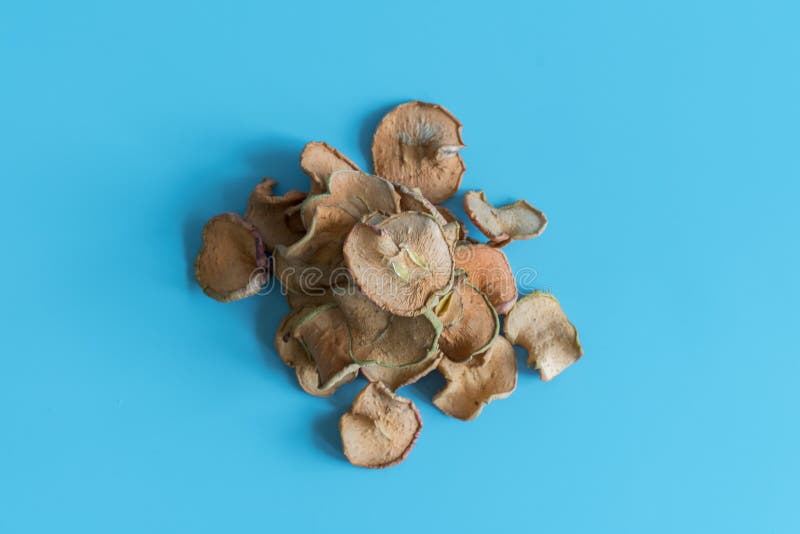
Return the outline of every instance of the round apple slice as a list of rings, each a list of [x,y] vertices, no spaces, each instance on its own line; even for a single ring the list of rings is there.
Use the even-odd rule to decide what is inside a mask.
[[[495,310],[486,296],[467,281],[465,275],[457,276],[452,291],[443,297],[434,310],[444,325],[439,340],[439,348],[449,360],[456,362],[463,362],[468,361],[474,356],[483,353],[497,336],[499,331],[499,319]]]
[[[375,173],[393,182],[419,189],[426,198],[434,203],[439,203],[453,196],[459,188],[466,167],[458,151],[465,146],[461,136],[462,124],[447,110],[440,105],[413,101],[398,106],[389,112],[379,124],[373,137],[372,152]]]
[[[344,242],[344,253],[345,261],[356,283],[367,297],[381,308],[399,316],[415,316],[420,314],[440,295],[447,291],[452,282],[453,270],[453,260],[451,247],[440,225],[429,215],[413,212],[404,212],[390,217],[376,224],[357,223]]]
[[[319,380],[317,386],[320,390],[327,390],[358,371],[359,365],[351,359],[348,351],[349,343],[349,330],[342,311],[334,304],[328,304],[313,309],[298,320],[292,331],[292,337],[298,340],[307,353],[314,362]]]
[[[455,268],[464,270],[470,283],[486,295],[499,314],[505,314],[512,308],[517,298],[517,290],[516,281],[505,253],[501,250],[485,244],[473,244],[466,242],[461,242],[456,247],[454,254]]]
[[[422,419],[413,401],[393,394],[381,381],[368,384],[356,397],[349,411],[342,416],[339,427],[345,456],[355,466],[371,468],[385,468],[402,462],[411,451],[422,429]]]
[[[309,196],[301,207],[301,217],[304,224],[307,228],[311,226],[311,222],[320,206],[335,207],[348,215],[351,220],[350,227],[363,216],[369,213],[376,212],[389,215],[400,212],[399,197],[395,191],[394,185],[382,178],[358,171],[339,170],[332,173],[326,180],[326,193]]]
[[[442,326],[438,318],[429,309],[414,317],[397,316],[381,309],[354,287],[344,290],[334,292],[334,297],[346,320],[350,334],[349,354],[352,361],[365,366],[374,365],[391,368],[403,368],[420,365],[434,358],[437,351],[437,344]]]
[[[308,394],[319,397],[327,397],[333,394],[339,386],[351,381],[357,376],[358,371],[354,370],[350,373],[342,376],[339,381],[333,383],[326,389],[319,389],[319,376],[314,362],[308,354],[303,346],[292,334],[297,322],[311,312],[313,308],[309,307],[304,307],[293,310],[283,319],[276,332],[274,341],[277,353],[286,365],[294,369],[300,387]]]
[[[202,236],[203,245],[195,260],[195,278],[206,295],[222,302],[229,302],[255,295],[269,278],[269,266],[263,241],[257,229],[238,215],[233,213],[225,213],[211,218],[203,229]]]

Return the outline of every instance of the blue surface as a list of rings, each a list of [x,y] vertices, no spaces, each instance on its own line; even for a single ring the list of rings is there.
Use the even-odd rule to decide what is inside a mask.
[[[605,533],[799,533],[798,316],[800,133],[800,11],[795,1],[645,1],[493,3],[480,9],[461,2],[344,3],[322,2],[6,2],[0,9],[0,155],[3,300],[0,306],[0,533],[281,532],[333,529],[384,533],[426,531]],[[428,399],[442,384],[435,377],[403,390],[419,404],[426,425],[417,446],[403,466],[376,472],[351,467],[341,455],[336,421],[362,383],[352,384],[327,401],[304,395],[271,349],[271,336],[287,306],[272,296],[222,306],[202,295],[189,276],[203,222],[217,212],[243,209],[249,190],[265,174],[279,179],[283,188],[307,186],[295,161],[306,140],[324,139],[365,165],[372,128],[387,108],[411,98],[446,104],[465,123],[466,188],[484,188],[495,203],[524,197],[547,212],[552,224],[540,239],[507,247],[512,265],[538,271],[532,287],[553,290],[580,331],[587,356],[549,385],[524,368],[516,394],[487,408],[477,421],[467,424],[442,416]]]

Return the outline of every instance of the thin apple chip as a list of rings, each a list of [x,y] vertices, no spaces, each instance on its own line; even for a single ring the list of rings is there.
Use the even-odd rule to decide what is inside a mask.
[[[537,291],[520,299],[506,316],[505,333],[509,341],[526,349],[529,354],[527,364],[539,370],[542,381],[550,381],[579,359],[583,353],[576,329],[564,313],[558,300],[549,293]]]
[[[339,381],[332,383],[325,389],[319,389],[319,378],[314,361],[310,357],[301,343],[292,334],[297,322],[308,314],[313,309],[309,307],[304,307],[293,310],[285,317],[277,329],[274,341],[277,353],[286,365],[294,369],[299,385],[305,392],[318,397],[327,397],[331,395],[342,385],[355,379],[358,373],[357,368],[348,374],[344,374]]]
[[[195,260],[195,278],[206,295],[222,302],[234,301],[257,294],[269,277],[269,265],[263,241],[257,229],[238,215],[233,213],[225,213],[211,218],[203,229],[202,237],[203,245]]]
[[[291,209],[297,207],[306,199],[306,194],[300,191],[292,190],[281,196],[273,195],[273,189],[278,183],[272,179],[266,178],[256,186],[248,201],[248,208],[243,218],[254,225],[259,232],[267,249],[271,251],[278,245],[290,245],[302,238],[305,232],[303,228],[299,228],[295,219],[299,216],[297,211]]]
[[[499,331],[499,320],[498,315],[486,296],[467,281],[463,274],[456,278],[452,291],[440,301],[435,310],[443,325],[442,333],[439,340],[439,347],[446,357],[455,362],[463,362],[468,361],[474,356],[483,353],[497,336]]]
[[[438,341],[442,327],[441,323],[431,310],[426,310],[419,315],[412,317],[397,316],[383,310],[371,301],[361,292],[354,288],[334,293],[336,301],[346,320],[350,333],[350,358],[355,362],[365,366],[374,365],[392,368],[405,368],[431,360],[436,354]]]
[[[373,382],[366,386],[354,400],[350,410],[341,417],[339,427],[345,456],[353,465],[370,468],[383,468],[398,464],[405,459],[413,447],[422,429],[422,420],[418,410],[412,401],[394,394],[382,382]]]
[[[515,390],[517,381],[517,362],[513,346],[503,336],[498,336],[484,353],[465,363],[455,363],[446,358],[440,360],[439,369],[447,381],[446,387],[434,396],[433,403],[443,412],[453,417],[466,421],[475,419],[486,405],[495,400],[507,397]]]
[[[453,275],[453,261],[451,247],[440,225],[429,215],[413,212],[404,212],[387,218],[375,225],[360,223],[356,224],[344,243],[345,262],[355,281],[366,296],[380,307],[396,315],[413,316],[421,314],[433,300],[449,288]]]
[[[547,225],[547,218],[542,212],[522,199],[511,204],[496,208],[489,204],[483,191],[469,191],[464,195],[463,204],[466,212],[471,221],[487,236],[493,246],[501,247],[515,240],[531,239],[540,235],[545,229]]]
[[[458,151],[464,147],[461,135],[462,125],[450,112],[443,107],[435,104],[413,101],[398,106],[385,115],[377,128],[373,138],[372,153],[375,173],[393,182],[419,189],[426,198],[434,203],[439,203],[451,197],[457,192],[466,168]]]
[[[359,369],[359,365],[351,359],[348,350],[350,333],[345,318],[341,310],[334,303],[315,308],[298,320],[292,332],[292,336],[299,341],[315,364],[319,379],[318,387],[324,391]]]
[[[516,301],[518,292],[515,278],[505,253],[501,250],[485,244],[472,244],[465,241],[457,245],[454,254],[455,268],[464,270],[470,283],[486,295],[499,314],[505,314],[511,309]]]

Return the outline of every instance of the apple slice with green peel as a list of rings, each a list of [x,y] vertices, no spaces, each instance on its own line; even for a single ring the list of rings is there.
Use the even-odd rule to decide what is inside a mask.
[[[435,357],[442,326],[439,320],[432,311],[428,310],[415,317],[407,317],[394,315],[380,308],[354,287],[335,295],[335,299],[343,314],[349,328],[350,336],[349,346],[350,358],[361,365],[375,365],[392,368],[403,368],[429,361]]]
[[[431,215],[414,212],[405,212],[389,217],[376,224],[357,223],[344,242],[345,262],[356,283],[366,296],[381,308],[396,315],[413,316],[423,313],[437,298],[448,290],[452,282],[453,270],[452,248],[441,227]]]
[[[439,341],[439,347],[446,357],[455,362],[465,362],[486,350],[499,333],[499,318],[494,308],[489,301],[487,296],[470,284],[463,273],[458,273],[452,291],[440,300],[435,309],[437,315],[443,323],[443,329]]]

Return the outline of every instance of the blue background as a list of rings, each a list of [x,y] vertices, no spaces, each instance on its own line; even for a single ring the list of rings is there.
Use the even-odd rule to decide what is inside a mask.
[[[800,430],[798,426],[798,226],[800,113],[800,12],[795,1],[624,1],[494,2],[481,7],[463,2],[90,2],[5,2],[0,9],[0,225],[3,244],[0,377],[0,533],[368,531],[388,533],[454,529],[465,532],[798,533]],[[280,180],[282,189],[307,186],[296,159],[306,140],[324,139],[367,166],[371,132],[385,110],[410,98],[444,103],[464,122],[465,188],[484,188],[494,203],[526,198],[548,213],[551,225],[541,238],[507,247],[512,265],[538,271],[532,287],[553,290],[579,329],[587,356],[548,385],[523,367],[516,394],[489,407],[469,425],[446,417],[429,402],[443,382],[436,376],[403,390],[419,405],[426,425],[409,460],[394,469],[371,471],[351,467],[341,454],[336,422],[363,383],[353,383],[328,400],[305,395],[272,350],[272,334],[287,305],[273,295],[223,306],[203,296],[190,276],[203,222],[218,212],[243,209],[250,189],[264,175]]]

